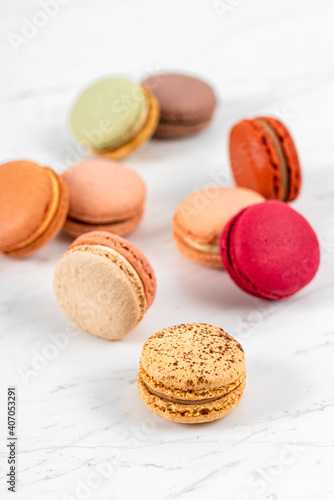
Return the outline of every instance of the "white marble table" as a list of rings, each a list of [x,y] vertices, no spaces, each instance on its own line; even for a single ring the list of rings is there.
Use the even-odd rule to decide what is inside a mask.
[[[156,301],[138,328],[122,342],[108,343],[76,330],[58,309],[52,290],[53,269],[70,241],[63,235],[35,255],[21,261],[0,257],[0,498],[11,498],[6,489],[7,458],[6,439],[6,387],[16,385],[18,393],[18,491],[15,498],[42,500],[94,499],[105,500],[152,499],[287,500],[331,500],[334,493],[333,455],[334,449],[334,337],[333,314],[334,274],[334,178],[333,117],[334,105],[333,24],[334,4],[329,0],[284,0],[272,3],[264,0],[186,1],[56,0],[52,16],[40,14],[42,1],[15,0],[1,3],[0,161],[24,156],[55,167],[59,172],[79,158],[66,134],[64,125],[68,106],[82,84],[108,72],[138,77],[162,69],[177,69],[203,74],[215,84],[221,102],[212,127],[197,137],[171,142],[153,141],[127,159],[127,164],[137,170],[148,183],[147,214],[140,228],[129,237],[149,256],[156,271],[159,286]],[[199,267],[185,260],[175,249],[171,236],[171,216],[179,201],[191,191],[213,184],[230,184],[226,146],[229,127],[240,118],[264,113],[279,116],[289,125],[298,144],[305,180],[301,197],[292,205],[311,221],[321,240],[322,262],[318,275],[308,287],[288,300],[274,304],[249,297],[234,286],[225,273]],[[216,324],[238,338],[247,353],[248,381],[244,399],[238,408],[223,420],[206,425],[184,426],[170,423],[150,413],[137,397],[136,375],[140,350],[146,338],[160,328],[183,322],[207,322]],[[33,22],[39,24],[37,30],[27,26]]]

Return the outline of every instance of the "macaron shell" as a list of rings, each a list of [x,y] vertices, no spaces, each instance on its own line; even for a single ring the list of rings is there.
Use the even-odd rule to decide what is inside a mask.
[[[1,188],[0,209],[0,250],[3,252],[11,249],[23,243],[30,238],[32,234],[35,234],[43,223],[51,202],[53,195],[52,185],[50,177],[45,169],[39,165],[29,161],[21,160],[6,163],[0,166],[0,184]]]
[[[150,393],[138,374],[137,380],[138,382],[138,393],[140,398],[150,411],[172,422],[190,424],[203,423],[213,421],[221,418],[225,416],[235,409],[241,401],[246,383],[246,376],[239,386],[218,400],[198,405],[190,405],[177,403],[173,403],[158,397]]]
[[[221,254],[224,265],[231,277],[241,289],[252,295],[268,299],[282,299],[292,295],[308,284],[317,272],[320,260],[320,253],[319,244],[315,233],[304,217],[283,202],[275,201],[267,201],[267,202],[246,208],[234,217],[225,228],[221,240]]]
[[[205,324],[184,324],[164,329],[152,335],[144,344],[141,355],[142,367],[151,378],[168,388],[183,391],[204,391],[213,390],[227,386],[240,377],[245,371],[245,358],[243,349],[237,341],[220,328]]]
[[[96,224],[108,224],[136,216],[140,212],[142,212],[146,194],[145,183],[137,173],[116,161],[100,159],[93,159],[84,161],[69,168],[61,175],[69,187],[70,201],[69,218],[77,221]]]
[[[113,234],[101,231],[94,231],[80,236],[70,245],[69,250],[81,245],[102,245],[114,249],[127,259],[137,272],[142,281],[145,291],[147,303],[147,307],[150,307],[154,299],[156,291],[156,280],[154,271],[145,255],[133,244],[121,237]]]
[[[161,73],[143,80],[142,85],[151,90],[159,101],[162,119],[184,122],[207,121],[212,115],[216,105],[216,98],[214,93],[212,87],[202,80],[189,75],[173,73]]]
[[[83,330],[93,335],[109,340],[119,340],[132,331],[140,321],[146,309],[146,300],[144,288],[142,282],[125,259],[116,252],[105,252],[104,247],[84,245],[80,245],[67,251],[57,264],[53,280],[54,290],[59,306],[67,316],[71,320]]]
[[[56,212],[51,222],[46,230],[35,240],[27,246],[16,250],[7,251],[6,254],[11,257],[24,257],[30,255],[44,246],[56,237],[63,227],[66,219],[69,207],[69,196],[67,186],[61,178],[60,176],[57,176],[59,184],[60,196]]]
[[[289,191],[287,201],[293,201],[299,194],[301,188],[302,180],[302,173],[297,151],[292,137],[290,133],[283,123],[275,118],[269,117],[263,118],[269,123],[276,132],[282,144],[283,149],[287,160],[289,172]]]
[[[126,235],[134,230],[138,226],[142,219],[144,215],[144,209],[140,212],[131,218],[123,221],[116,222],[109,224],[93,224],[85,223],[71,219],[67,218],[63,228],[66,233],[71,236],[76,238],[82,234],[94,231],[107,231],[114,234],[122,236]]]
[[[200,190],[192,193],[182,200],[175,213],[173,219],[173,228],[182,235],[202,244],[219,244],[221,234],[224,227],[229,220],[242,209],[253,204],[265,201],[264,197],[258,193],[245,188],[231,187],[213,187]]]
[[[139,148],[153,136],[158,126],[160,115],[160,109],[159,104],[153,93],[144,88],[143,90],[147,98],[149,109],[147,118],[142,128],[138,131],[136,135],[129,140],[124,144],[116,148],[111,149],[99,150],[93,149],[94,153],[104,158],[119,159],[127,156]]]

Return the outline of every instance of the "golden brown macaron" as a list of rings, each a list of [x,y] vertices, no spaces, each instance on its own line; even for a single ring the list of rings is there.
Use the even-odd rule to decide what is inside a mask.
[[[139,372],[137,378],[139,396],[147,407],[153,412],[173,422],[186,423],[199,423],[212,421],[221,418],[229,413],[240,403],[246,383],[246,371],[244,351],[240,344],[222,329],[211,325],[194,323],[179,325],[162,330],[152,335],[144,344],[141,355]]]
[[[211,187],[196,192],[189,195],[181,202],[174,215],[173,220],[173,236],[177,247],[183,255],[196,263],[215,268],[224,268],[219,250],[219,241],[224,228],[230,219],[242,209],[248,206],[265,201],[264,197],[254,191],[244,188],[220,187]]]
[[[21,257],[26,256],[38,250],[54,238],[61,229],[66,219],[69,206],[69,199],[67,186],[59,175],[49,168],[41,166],[33,162],[25,160],[17,160],[0,165],[0,252],[13,257]]]
[[[137,227],[143,217],[146,192],[145,183],[138,174],[121,163],[114,160],[96,158],[76,164],[65,171],[62,176],[68,186],[70,197],[70,208],[64,229],[69,235],[76,237],[84,233],[92,231],[108,231],[114,234],[123,235],[127,234]]]
[[[75,240],[57,264],[54,275],[54,292],[59,305],[65,314],[77,325],[83,330],[93,335],[109,340],[119,340],[132,331],[142,319],[148,308],[152,305],[156,291],[156,281],[154,272],[146,256],[133,244],[117,235],[101,231],[94,231],[82,235]]]

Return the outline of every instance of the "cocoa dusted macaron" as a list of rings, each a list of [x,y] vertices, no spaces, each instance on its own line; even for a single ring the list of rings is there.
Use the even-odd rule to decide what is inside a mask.
[[[141,355],[138,377],[138,391],[140,397],[149,410],[173,422],[186,423],[199,423],[212,421],[223,417],[232,411],[241,401],[246,381],[246,371],[244,351],[240,344],[222,329],[211,325],[194,323],[179,325],[162,330],[152,335],[144,344]]]
[[[69,198],[67,186],[60,176],[50,168],[41,166],[31,161],[25,160],[9,161],[0,166],[0,252],[13,257],[23,257],[31,254],[38,250],[52,240],[60,231],[66,219],[69,206]]]
[[[84,233],[92,231],[108,231],[115,234],[122,235],[127,234],[137,227],[143,217],[146,192],[145,183],[138,174],[121,163],[114,160],[96,158],[81,162],[69,168],[61,176],[68,186],[70,197],[70,207],[64,230],[70,235],[76,237]]]
[[[154,94],[160,105],[160,119],[158,127],[155,132],[155,136],[161,138],[178,138],[188,136],[199,132],[206,128],[211,122],[216,105],[216,97],[213,89],[209,84],[198,78],[188,75],[176,73],[158,73],[142,81],[142,85]]]
[[[269,117],[258,117],[254,119],[245,119],[234,125],[231,131],[229,145],[231,168],[237,185],[257,191],[268,199],[274,199],[282,201],[292,201],[297,197],[300,191],[302,179],[301,169],[296,148],[291,134],[282,122],[275,118]]]

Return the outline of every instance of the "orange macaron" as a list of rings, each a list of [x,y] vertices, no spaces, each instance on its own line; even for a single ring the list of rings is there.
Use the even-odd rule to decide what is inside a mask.
[[[68,186],[70,197],[70,208],[64,229],[69,235],[76,237],[84,233],[92,231],[108,231],[114,234],[125,235],[137,227],[143,217],[146,194],[146,187],[144,182],[138,174],[121,163],[114,160],[104,159],[90,159],[74,165],[65,171],[61,176]]]
[[[258,117],[254,119],[245,119],[234,125],[231,131],[229,145],[231,167],[234,178],[238,186],[245,187],[259,192],[266,198],[289,202],[295,199],[300,191],[302,179],[301,169],[295,144],[290,133],[284,124],[276,118],[268,117]]]
[[[23,257],[36,251],[53,239],[61,229],[66,219],[69,205],[68,189],[61,177],[48,167],[43,167],[31,161],[22,160],[8,162],[0,165],[0,188],[1,192],[0,203],[0,252],[13,257]]]

